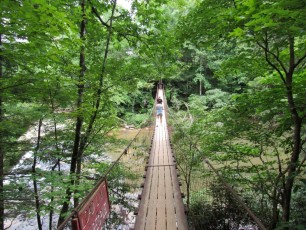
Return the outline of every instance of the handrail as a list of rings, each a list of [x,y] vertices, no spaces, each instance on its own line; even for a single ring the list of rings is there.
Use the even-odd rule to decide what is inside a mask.
[[[116,160],[108,169],[103,177],[100,178],[95,186],[91,191],[91,192],[87,194],[81,203],[75,208],[71,212],[71,213],[65,220],[57,229],[62,230],[66,225],[71,218],[84,206],[86,202],[94,193],[97,190],[101,183],[107,179],[107,177],[112,170],[118,163],[124,154],[126,154],[129,148],[132,144],[136,140],[142,129],[140,129],[135,136],[129,143]],[[210,162],[204,154],[203,156],[203,160],[212,170],[217,176],[224,185],[225,187],[232,195],[236,200],[243,208],[260,228],[260,229],[265,230],[267,229],[262,223],[261,221],[247,205],[243,201],[234,189],[228,184],[224,178],[218,171]],[[163,84],[160,82],[157,86],[156,94],[153,107],[148,118],[139,126],[141,127],[150,120],[153,115],[156,105],[156,101],[158,94],[158,90],[161,85],[164,90]],[[167,103],[165,99],[165,91],[163,91],[163,99],[164,105],[167,115],[171,113]],[[196,145],[195,148],[202,155],[203,153]]]
[[[112,170],[117,164],[120,160],[123,155],[126,154],[129,148],[132,144],[135,141],[142,130],[143,129],[140,129],[134,137],[125,148],[116,160],[112,164],[108,169],[104,175],[98,181],[93,189],[89,192],[78,206],[71,211],[70,215],[66,217],[66,218],[57,228],[57,230],[61,230],[64,229],[64,228],[68,222],[76,213],[82,209],[82,208],[99,187],[103,181],[104,182],[107,178],[107,177]],[[151,118],[153,114],[153,111],[155,111],[156,102],[156,98],[158,94],[158,85],[157,88],[156,95],[155,97],[154,104],[148,117],[145,121],[140,124],[140,127],[142,128],[144,124],[146,124]]]
[[[194,146],[195,148],[203,157],[204,162],[208,165],[217,176],[223,184],[225,187],[232,195],[236,200],[245,210],[249,215],[255,222],[260,228],[262,230],[267,230],[267,229],[263,224],[261,221],[254,213],[243,201],[241,198],[233,188],[228,184],[224,178],[218,171],[210,162],[200,149],[196,146]],[[185,134],[184,130],[180,130],[184,133]],[[170,113],[170,111],[167,112]]]
[[[204,161],[213,171],[218,177],[222,183],[223,183],[226,188],[232,195],[236,200],[246,211],[250,216],[256,223],[259,226],[261,230],[267,230],[267,228],[263,225],[261,221],[254,213],[243,201],[239,195],[237,193],[225,180],[216,169],[204,155],[203,157]],[[196,147],[195,147],[198,152],[201,153],[203,153]]]
[[[139,129],[139,130],[132,140],[129,143],[121,153],[117,159],[111,165],[103,176],[103,177],[100,178],[93,189],[92,189],[90,193],[88,193],[79,205],[71,211],[70,215],[66,217],[66,219],[58,226],[57,230],[61,230],[64,229],[64,228],[70,219],[71,218],[79,211],[82,209],[82,208],[93,194],[94,194],[101,184],[103,182],[106,180],[109,174],[112,170],[117,164],[120,160],[123,155],[126,154],[129,148],[135,141],[142,130],[143,129]],[[153,109],[152,109],[149,116],[145,121],[141,123],[140,127],[142,128],[144,124],[148,122],[150,119],[152,115],[153,111]]]

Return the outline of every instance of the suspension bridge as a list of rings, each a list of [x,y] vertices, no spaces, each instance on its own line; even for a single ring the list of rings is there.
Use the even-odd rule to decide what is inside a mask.
[[[144,187],[142,192],[138,215],[136,219],[135,230],[154,229],[164,230],[165,229],[179,229],[183,230],[188,229],[186,217],[176,170],[176,164],[171,151],[168,133],[166,116],[163,109],[163,117],[162,121],[156,120],[155,132],[149,160],[146,166],[146,171]],[[163,98],[163,89],[158,89],[158,97]]]
[[[165,100],[163,84],[160,84],[157,89],[156,98],[162,98],[163,112],[162,121],[156,119],[151,126],[153,129],[149,151],[149,155],[146,161],[142,166],[144,172],[143,176],[144,180],[140,187],[138,198],[138,206],[134,212],[134,219],[131,227],[127,228],[123,227],[104,227],[111,212],[112,206],[110,201],[107,180],[109,175],[119,162],[128,152],[132,144],[136,141],[141,129],[134,138],[123,151],[116,161],[111,165],[103,177],[98,182],[91,192],[86,196],[81,204],[76,207],[66,219],[57,229],[88,230],[113,229],[155,230],[186,230],[191,228],[188,225],[186,211],[183,201],[183,194],[180,188],[181,183],[178,178],[177,166],[171,147],[167,122],[167,101]],[[234,190],[226,182],[209,161],[204,156],[204,161],[223,183],[225,188],[232,194],[235,199],[254,221],[260,229],[266,229],[262,223],[244,203]],[[134,158],[131,166],[136,166],[136,161]]]

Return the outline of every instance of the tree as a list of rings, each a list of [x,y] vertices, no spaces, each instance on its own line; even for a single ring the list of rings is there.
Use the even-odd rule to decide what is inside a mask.
[[[206,0],[200,2],[191,12],[181,19],[178,30],[181,35],[181,39],[190,41],[199,47],[214,51],[222,49],[222,44],[226,44],[234,50],[227,56],[228,60],[220,59],[221,63],[214,73],[220,76],[230,77],[235,74],[238,80],[242,78],[244,71],[245,83],[259,76],[266,78],[272,88],[261,85],[260,92],[270,92],[264,95],[278,101],[286,98],[287,107],[278,104],[268,98],[264,99],[256,93],[257,97],[250,97],[255,104],[257,119],[261,120],[266,118],[263,111],[269,113],[269,121],[273,123],[277,120],[284,128],[281,135],[290,135],[283,139],[279,137],[263,144],[266,145],[275,146],[282,143],[281,155],[290,152],[289,162],[279,162],[282,166],[279,170],[278,176],[274,175],[280,180],[273,188],[281,187],[280,199],[274,196],[274,209],[280,203],[282,207],[282,221],[289,224],[292,194],[295,181],[306,159],[301,155],[303,151],[304,138],[302,134],[305,128],[305,107],[302,101],[303,91],[299,85],[302,81],[301,77],[305,72],[304,68],[305,62],[305,23],[303,19],[305,15],[302,1],[259,1],[216,1]],[[238,130],[242,131],[241,126],[250,127],[250,117],[241,110],[243,108],[237,108],[236,115],[241,114],[242,123],[235,121],[234,115],[230,115],[232,123],[229,124],[229,135],[249,139],[255,130],[263,132],[267,127],[262,125],[246,132],[242,137]],[[278,119],[280,115],[270,110],[271,106],[282,108],[282,119]],[[235,133],[233,122],[240,125]],[[253,63],[255,59],[255,64],[251,69],[248,62]],[[250,106],[246,100],[243,109]],[[274,86],[278,88],[277,94],[275,94]],[[265,103],[265,109],[258,103]],[[247,150],[243,153],[239,150],[240,154],[246,154]],[[262,162],[266,167],[268,162]],[[252,89],[255,85],[248,85]],[[274,218],[277,218],[274,211]],[[259,109],[263,113],[258,113]]]
[[[4,193],[3,186],[4,166],[4,151],[3,146],[4,145],[0,144],[0,228],[1,230],[4,229],[4,202],[3,191]],[[3,73],[2,69],[3,67],[2,62],[3,64],[2,49],[2,34],[0,34],[0,53],[1,51],[0,58],[0,81],[1,82],[3,77]],[[2,124],[3,118],[3,112],[2,108],[3,104],[2,100],[2,96],[0,93],[0,124]],[[2,143],[2,130],[0,130],[0,143]],[[2,85],[0,82],[0,88],[2,87]]]
[[[82,169],[85,165],[83,161],[93,153],[92,145],[103,142],[98,136],[104,137],[109,131],[119,124],[117,116],[124,116],[132,96],[131,91],[140,96],[138,101],[142,101],[142,94],[137,92],[145,88],[148,92],[165,71],[167,75],[176,70],[173,46],[174,38],[167,31],[164,1],[136,1],[132,2],[134,13],[115,6],[116,1],[25,1],[4,1],[1,2],[1,22],[1,63],[2,69],[0,94],[1,102],[1,144],[5,164],[2,168],[8,174],[24,153],[24,148],[20,149],[21,142],[17,141],[27,130],[43,118],[42,128],[51,128],[41,135],[38,149],[28,139],[21,144],[36,152],[32,160],[33,172],[27,171],[21,173],[33,174],[34,178],[37,216],[49,213],[49,228],[51,229],[55,208],[64,203],[63,212],[68,212],[70,207],[70,198],[73,198],[75,207],[93,181],[84,180]],[[29,198],[32,190],[19,182],[14,186],[10,185],[5,188],[6,199],[17,199],[15,191],[25,189]],[[71,164],[68,180],[62,173],[62,166],[66,161]],[[50,171],[37,169],[36,162],[43,162],[49,165]],[[64,201],[58,197],[64,190],[67,194]],[[7,210],[11,207],[8,201]],[[18,201],[18,205],[26,204]],[[65,128],[58,127],[65,124]],[[6,217],[11,216],[9,211]],[[164,62],[159,62],[162,57]]]
[[[292,133],[292,141],[291,158],[288,166],[283,173],[285,178],[285,185],[282,199],[282,205],[283,209],[282,220],[287,223],[290,219],[290,207],[292,192],[297,170],[299,167],[299,159],[302,149],[305,140],[302,140],[303,124],[305,120],[306,116],[305,108],[301,107],[298,101],[294,98],[294,94],[298,93],[294,84],[294,80],[302,70],[301,67],[306,58],[305,39],[303,38],[305,35],[302,19],[305,15],[301,1],[271,1],[267,3],[262,3],[257,7],[259,3],[250,2],[237,6],[238,10],[243,9],[243,13],[239,12],[242,16],[244,15],[252,19],[244,22],[244,31],[251,31],[245,34],[253,36],[251,41],[257,44],[262,50],[267,63],[278,75],[282,81],[286,92],[288,107],[291,115],[293,128]],[[292,14],[296,15],[293,19],[291,16]],[[240,28],[236,28],[235,33]]]
[[[172,141],[174,145],[174,151],[177,163],[178,163],[179,169],[186,187],[186,204],[188,209],[190,208],[191,190],[192,183],[196,173],[197,165],[201,164],[200,155],[194,147],[198,145],[198,140],[199,142],[200,135],[195,134],[193,128],[194,123],[193,122],[193,117],[189,114],[185,114],[181,113],[177,115],[175,123],[171,123],[174,129],[174,132],[172,136]],[[179,119],[179,117],[183,117],[183,119]]]
[[[25,0],[21,3],[17,1],[1,1],[1,20],[0,24],[1,28],[1,80],[0,93],[1,103],[0,107],[1,113],[1,148],[1,163],[5,158],[5,163],[0,165],[1,171],[1,220],[0,229],[4,229],[3,222],[3,201],[7,199],[6,195],[10,192],[3,190],[3,173],[7,174],[12,166],[17,162],[21,155],[20,149],[23,145],[16,140],[22,135],[35,119],[40,119],[43,109],[39,112],[37,106],[33,106],[34,101],[42,101],[46,98],[45,89],[46,82],[42,77],[47,70],[51,60],[56,62],[59,54],[57,47],[59,43],[57,39],[60,34],[64,35],[66,31],[64,27],[66,20],[61,11],[56,10],[58,5],[51,5],[45,2],[41,2],[36,4]],[[49,15],[55,17],[50,21],[44,15]]]

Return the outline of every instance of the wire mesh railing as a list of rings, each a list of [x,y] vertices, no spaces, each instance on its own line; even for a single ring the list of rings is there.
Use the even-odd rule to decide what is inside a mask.
[[[70,215],[68,215],[64,222],[58,227],[58,230],[63,229],[72,229],[72,220],[78,216],[78,213],[98,189],[101,184],[107,180],[108,194],[110,205],[110,212],[107,217],[105,223],[103,223],[103,229],[132,229],[134,225],[136,217],[134,213],[138,206],[139,196],[142,188],[144,168],[149,156],[150,151],[152,144],[152,139],[154,134],[155,122],[155,103],[148,119],[143,123],[134,137],[126,146],[117,159],[106,166],[104,172],[100,172],[102,175],[90,193],[88,193],[79,206],[72,210]]]
[[[171,121],[172,125],[170,133],[172,137],[172,146],[180,174],[182,185],[181,190],[185,195],[184,202],[186,206],[188,222],[189,228],[193,230],[212,229],[216,230],[220,229],[237,230],[256,230],[260,229],[265,230],[266,228],[261,221],[248,206],[247,201],[243,199],[243,194],[238,194],[234,188],[228,183],[224,177],[205,156],[205,154],[187,138],[191,138],[176,120],[174,115],[168,107],[166,109]],[[178,136],[173,138],[176,134]]]
[[[186,177],[181,175],[181,177],[184,182],[181,189],[185,195],[184,202],[186,204],[188,212],[187,213],[189,229],[196,230],[200,230],[204,229],[209,230],[223,230],[227,229],[244,230],[259,230],[258,226],[248,213],[241,206],[216,175],[203,161],[190,173],[190,181],[186,184]]]
[[[234,188],[227,183],[223,175],[211,163],[200,150],[193,146],[188,146],[187,149],[183,147],[182,141],[175,141],[172,146],[178,167],[182,184],[181,190],[185,194],[184,201],[186,206],[189,229],[196,230],[211,230],[256,230],[260,229],[265,230],[266,228],[261,221],[248,206],[242,195],[244,195],[236,193],[237,187]]]
[[[142,129],[139,134],[125,151],[119,161],[109,174],[108,179],[109,195],[112,206],[110,214],[103,228],[104,229],[129,229],[133,228],[136,217],[133,213],[138,206],[138,196],[141,192],[141,188],[143,180],[144,167],[149,155],[154,128],[154,125],[149,125]]]
[[[94,193],[102,182],[106,180],[108,188],[108,193],[110,204],[110,213],[104,225],[103,229],[131,229],[135,221],[134,211],[138,203],[138,196],[141,190],[142,177],[145,163],[148,158],[154,129],[154,118],[151,116],[140,128],[135,136],[128,144],[121,153],[119,157],[115,161],[110,163],[109,167],[105,167],[105,171],[101,179],[97,182],[95,187],[87,195],[79,206],[71,211],[71,214],[66,219],[57,229],[72,229],[71,222],[72,224],[72,219],[76,217],[78,211],[83,207],[86,202]]]

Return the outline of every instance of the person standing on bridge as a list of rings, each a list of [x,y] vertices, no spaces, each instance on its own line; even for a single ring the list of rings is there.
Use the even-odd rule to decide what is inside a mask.
[[[161,97],[158,97],[157,102],[157,104],[162,104],[162,100]]]
[[[160,122],[160,124],[162,124],[163,108],[162,101],[159,97],[160,100],[157,99],[156,110],[156,112],[157,120],[161,121]]]

